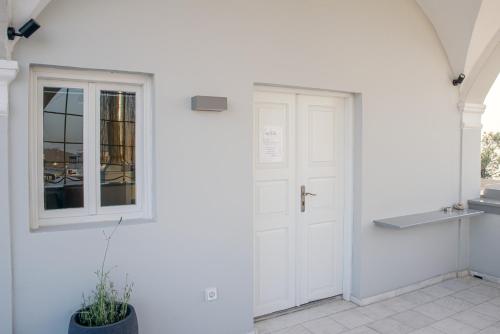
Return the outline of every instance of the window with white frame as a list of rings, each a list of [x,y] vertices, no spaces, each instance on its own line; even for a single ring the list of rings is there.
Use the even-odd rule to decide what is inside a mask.
[[[117,220],[121,217],[132,220],[152,218],[151,182],[152,162],[151,139],[151,79],[149,75],[96,71],[75,70],[44,67],[33,67],[31,71],[30,160],[31,228],[66,224]]]

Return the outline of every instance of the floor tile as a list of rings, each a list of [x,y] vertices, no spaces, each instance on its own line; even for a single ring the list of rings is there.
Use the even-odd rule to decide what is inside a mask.
[[[273,334],[311,334],[311,332],[309,331],[304,327],[300,325],[297,325],[292,327],[284,329],[277,331],[271,333]]]
[[[454,290],[437,285],[433,285],[423,289],[420,291],[422,292],[436,298],[440,298],[454,293],[455,291]]]
[[[491,326],[479,332],[481,334],[500,334],[500,323],[497,323],[493,326]]]
[[[392,318],[412,328],[417,329],[423,328],[433,324],[436,320],[420,313],[412,310],[408,310],[397,314],[392,316]]]
[[[490,297],[496,297],[500,296],[500,289],[488,285],[480,284],[469,289],[469,291],[482,295]]]
[[[331,318],[347,328],[352,329],[356,327],[362,326],[371,322],[374,320],[361,313],[358,309],[349,310],[331,315],[330,318]]]
[[[417,330],[413,332],[410,333],[412,334],[443,334],[443,332],[439,330],[432,327],[426,327]]]
[[[415,303],[405,299],[400,296],[398,297],[392,298],[388,300],[382,302],[380,303],[384,305],[390,309],[393,310],[398,313],[401,312],[408,310],[414,307],[415,307],[419,305]]]
[[[404,334],[408,333],[417,334],[441,334],[445,333],[462,334],[480,333],[485,334],[500,334],[500,285],[492,283],[487,284],[480,280],[468,277],[450,280],[387,300],[362,307],[343,300],[330,300],[305,309],[255,323],[256,334]]]
[[[491,317],[497,320],[498,322],[500,319],[500,306],[495,305],[487,302],[482,304],[478,305],[471,309],[472,310]]]
[[[312,309],[307,309],[287,314],[275,319],[282,323],[281,328],[285,328],[300,324],[307,321],[312,320],[319,318],[324,315],[316,310]]]
[[[258,334],[265,334],[270,333],[270,330],[267,329],[263,323],[256,322],[254,325],[255,333]]]
[[[452,316],[452,318],[460,321],[468,325],[478,329],[484,329],[492,325],[498,321],[493,318],[483,314],[477,312],[472,310],[468,310],[463,312],[458,313]]]
[[[438,298],[436,298],[431,296],[420,291],[417,291],[406,294],[400,296],[402,299],[410,302],[416,305],[420,305],[428,303],[433,301]]]
[[[335,334],[342,333],[348,329],[338,323],[332,319],[328,317],[324,317],[319,319],[314,320],[303,323],[302,325],[312,333],[315,334]]]
[[[426,304],[416,307],[414,310],[419,312],[423,314],[436,320],[441,320],[448,317],[452,315],[456,312],[438,304],[435,301],[431,303]]]
[[[437,285],[454,291],[456,291],[455,292],[464,290],[474,286],[481,283],[473,281],[462,279],[452,279],[440,283]]]
[[[490,327],[488,328],[487,328],[477,333],[479,334],[500,334],[500,328]]]
[[[498,283],[486,280],[480,280],[480,284],[491,286],[497,288],[499,288],[500,290],[500,284]]]
[[[452,296],[469,302],[476,305],[481,304],[493,298],[494,297],[487,296],[473,292],[473,291],[468,290],[464,290],[454,294]]]
[[[323,312],[319,309],[317,307],[314,307],[310,308],[300,311],[301,315],[299,320],[302,322],[306,321],[311,320],[317,319],[325,316],[324,312]]]
[[[281,322],[278,322],[276,318],[272,319],[261,321],[256,322],[254,325],[257,330],[257,334],[267,334],[273,331],[284,328],[284,327]]]
[[[468,302],[458,298],[456,298],[452,296],[448,296],[434,301],[438,304],[451,310],[455,312],[461,312],[469,309],[475,306],[474,304]]]
[[[347,310],[352,309],[358,307],[354,303],[342,300],[337,300],[330,303],[326,303],[315,307],[313,308],[316,310],[324,316],[330,315],[341,312]]]
[[[469,276],[465,277],[459,279],[466,282],[467,282],[472,286],[474,286],[480,284],[484,281],[483,280],[472,276]]]
[[[379,320],[368,325],[367,326],[373,329],[377,332],[383,334],[403,334],[412,332],[415,329],[403,324],[395,319],[388,318],[386,319]]]
[[[302,311],[299,311],[287,314],[266,320],[260,321],[256,323],[256,327],[260,329],[261,333],[265,334],[279,330],[292,327],[306,321],[311,320],[310,314],[307,309]]]
[[[359,311],[370,318],[374,320],[378,320],[389,317],[397,312],[392,309],[388,308],[387,306],[382,303],[376,303],[370,305],[358,308]]]
[[[478,329],[474,328],[463,323],[457,320],[451,318],[447,318],[447,319],[442,320],[432,325],[432,327],[433,327],[445,333],[450,334],[468,334],[477,333]]]
[[[341,334],[378,334],[376,331],[370,328],[365,326],[361,326],[343,333]]]

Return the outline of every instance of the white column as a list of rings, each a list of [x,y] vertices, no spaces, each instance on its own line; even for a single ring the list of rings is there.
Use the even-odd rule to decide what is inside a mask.
[[[11,238],[10,214],[9,173],[9,145],[8,141],[9,135],[8,127],[9,105],[9,83],[16,77],[18,70],[18,66],[17,62],[0,59],[0,333],[10,334],[13,333],[13,326],[12,271]]]
[[[461,200],[465,202],[467,200],[479,197],[480,187],[480,168],[481,130],[482,126],[481,119],[486,107],[484,104],[461,103],[458,107],[462,114],[461,153]]]
[[[458,108],[461,113],[461,151],[460,174],[460,201],[467,205],[467,201],[470,199],[478,198],[480,194],[480,169],[481,139],[481,128],[482,130],[481,118],[486,106],[484,104],[466,103],[461,103]],[[459,225],[459,233],[460,243],[458,261],[458,270],[464,270],[469,268],[469,239],[470,231],[468,219],[464,219]]]

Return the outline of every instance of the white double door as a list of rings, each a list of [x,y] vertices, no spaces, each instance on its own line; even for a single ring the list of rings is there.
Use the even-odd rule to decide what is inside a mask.
[[[343,262],[344,190],[344,169],[346,97],[255,91],[254,96],[254,148],[254,315],[258,316],[304,304],[316,300],[342,294]]]

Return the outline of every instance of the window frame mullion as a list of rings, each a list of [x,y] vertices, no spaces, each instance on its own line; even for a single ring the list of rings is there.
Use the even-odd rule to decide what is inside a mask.
[[[98,126],[96,112],[97,114],[96,97],[96,84],[92,82],[88,82],[88,114],[87,131],[84,132],[88,136],[87,140],[88,170],[89,171],[86,184],[88,197],[87,196],[88,201],[86,205],[89,215],[96,215],[97,213],[98,199],[96,195],[99,172],[98,155],[99,155],[98,146],[98,138],[97,140],[98,132]]]

